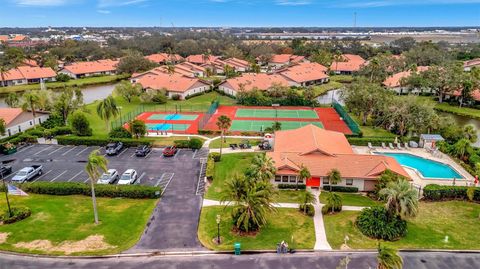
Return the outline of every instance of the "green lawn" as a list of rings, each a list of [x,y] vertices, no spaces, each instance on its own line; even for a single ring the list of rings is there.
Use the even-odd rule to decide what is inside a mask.
[[[336,192],[341,196],[343,204],[343,205],[348,206],[360,206],[367,207],[381,204],[380,202],[376,201],[373,200],[368,197],[361,194],[353,193],[348,193]],[[320,196],[320,201],[322,204],[326,204],[326,202],[327,192],[323,191]]]
[[[239,144],[244,142],[245,140],[246,139],[234,138],[227,138],[225,143],[223,145],[224,149],[225,147],[229,147],[229,144]],[[221,139],[215,139],[217,140],[213,140],[209,145],[209,148],[213,149],[217,149],[220,148],[221,144]],[[255,146],[259,144],[262,140],[260,139],[247,139],[252,146]]]
[[[480,226],[480,204],[470,203],[459,201],[449,201],[447,202],[436,202],[432,203],[420,202],[420,208],[419,215],[408,222],[408,232],[406,237],[394,242],[386,242],[387,245],[391,245],[397,248],[406,249],[425,249],[429,248],[440,249],[480,249],[480,229],[477,228]],[[372,249],[377,247],[377,241],[364,236],[354,226],[355,219],[360,212],[350,211],[345,211],[334,215],[325,215],[324,218],[327,236],[328,241],[333,248],[338,249],[342,245],[345,235],[348,235],[350,239],[348,246],[355,249]],[[445,242],[445,236],[448,236],[448,242]]]
[[[306,191],[304,190],[280,190],[279,189],[277,198],[275,200],[280,203],[300,203],[300,201],[301,195]]]
[[[366,126],[362,126],[361,123],[362,122],[356,115],[349,113],[349,114],[354,121],[358,124],[362,132],[364,137],[395,137],[395,134],[392,133],[382,128],[371,126],[368,125],[368,122]]]
[[[64,254],[59,252],[52,252],[19,248],[13,246],[20,242],[30,242],[36,240],[49,240],[52,244],[57,245],[65,241],[80,241],[91,235],[103,235],[105,242],[115,247],[106,250],[88,251],[82,251],[72,255],[87,254],[107,254],[118,253],[130,248],[138,241],[143,231],[157,200],[144,200],[97,198],[100,224],[96,226],[93,222],[93,212],[91,198],[86,196],[59,196],[37,195],[32,194],[27,197],[10,197],[12,206],[26,206],[32,210],[32,214],[29,218],[13,224],[0,226],[0,233],[10,233],[5,243],[0,244],[0,249],[11,251],[37,253]],[[5,199],[0,199],[0,206],[2,210],[6,209]]]
[[[215,250],[233,250],[234,243],[239,242],[242,250],[255,250],[276,249],[276,244],[284,240],[288,243],[290,248],[299,249],[313,249],[315,242],[315,235],[313,219],[300,213],[297,209],[278,209],[277,212],[273,213],[268,216],[268,223],[255,235],[245,236],[241,236],[232,231],[231,207],[216,206],[216,207],[203,207],[200,218],[198,232],[198,237],[200,241],[205,247]],[[222,244],[216,245],[213,240],[217,235],[217,228],[216,219],[217,213],[221,215],[220,233],[222,240]],[[292,244],[292,237],[294,241]]]
[[[244,171],[249,167],[254,157],[257,153],[238,153],[233,154],[224,154],[222,157],[220,162],[215,163],[215,171],[213,180],[206,193],[204,198],[216,200],[220,200],[224,184],[226,180],[231,178],[236,175],[243,175]]]
[[[351,83],[353,80],[353,76],[351,75],[333,75],[329,77],[330,81],[332,81],[344,83]]]
[[[332,90],[338,89],[343,87],[343,84],[339,82],[335,81],[329,81],[328,83],[319,85],[313,86],[313,91],[314,89],[315,96],[319,96],[324,94],[329,91]]]
[[[435,105],[435,109],[439,111],[450,113],[462,116],[464,116],[472,118],[480,119],[480,110],[478,109],[465,107],[461,107],[453,105],[451,105],[447,103],[438,103]]]
[[[124,79],[128,78],[130,76],[122,75],[114,75],[110,76],[89,77],[77,79],[73,79],[67,82],[50,82],[46,83],[47,89],[60,89],[66,86],[77,87],[83,87],[91,85],[95,85],[104,84],[115,82]],[[0,88],[0,94],[6,94],[12,92],[22,92],[30,90],[40,90],[40,84],[30,84],[28,85],[23,85],[4,87]]]
[[[151,103],[142,103],[139,98],[135,98],[129,103],[123,98],[115,95],[116,105],[121,107],[121,112],[123,117],[127,117],[128,113],[133,113],[140,110],[140,106],[144,106],[145,110],[161,110],[167,108],[175,109],[175,105],[180,105],[184,111],[188,111],[200,109],[206,111],[210,106],[212,101],[218,98],[221,105],[231,105],[236,101],[228,97],[223,96],[214,91],[206,94],[191,98],[192,99],[177,101],[169,100],[166,105],[158,105]],[[90,123],[93,130],[93,134],[97,136],[108,136],[106,121],[101,120],[96,113],[96,108],[98,101],[84,106],[84,110],[87,114]]]

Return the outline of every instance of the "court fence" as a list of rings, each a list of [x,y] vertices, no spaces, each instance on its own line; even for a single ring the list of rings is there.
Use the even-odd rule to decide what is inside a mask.
[[[204,116],[199,122],[198,129],[200,130],[204,129],[205,126],[217,110],[219,105],[219,101],[218,100],[214,100],[208,109]]]
[[[361,131],[357,123],[350,117],[348,113],[344,108],[344,107],[334,100],[332,105],[333,107],[336,111],[342,118],[345,122],[354,135],[358,135],[361,134]]]

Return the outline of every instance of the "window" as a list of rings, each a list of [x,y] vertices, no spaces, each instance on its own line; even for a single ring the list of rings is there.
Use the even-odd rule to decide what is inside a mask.
[[[31,126],[32,124],[33,126],[32,121],[29,122]]]
[[[329,179],[326,177],[324,177],[323,180],[323,184],[325,185],[329,185]]]
[[[291,183],[295,183],[296,181],[296,176],[289,176],[289,182]]]
[[[275,178],[275,182],[281,182],[281,176],[276,175]]]
[[[287,183],[288,183],[288,176],[282,176],[282,182]]]
[[[303,183],[303,178],[298,178],[298,183]]]
[[[346,179],[346,185],[349,186],[353,185],[353,179]]]

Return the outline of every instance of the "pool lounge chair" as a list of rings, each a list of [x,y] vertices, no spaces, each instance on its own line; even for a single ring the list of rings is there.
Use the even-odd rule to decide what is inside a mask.
[[[382,142],[382,148],[385,149],[387,148],[385,142]]]
[[[405,141],[404,146],[404,148],[407,150],[411,149],[410,148],[407,141],[406,143]]]
[[[392,143],[389,143],[389,148],[393,150],[395,149]]]
[[[371,150],[375,150],[375,148],[373,147],[371,142],[368,142],[368,148]]]
[[[403,150],[403,146],[402,148],[401,143],[396,143],[396,145],[397,149],[402,150]]]

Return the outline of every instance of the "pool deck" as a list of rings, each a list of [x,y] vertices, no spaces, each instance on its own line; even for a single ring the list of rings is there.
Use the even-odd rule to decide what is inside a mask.
[[[395,149],[393,150],[389,148],[375,147],[375,149],[371,151],[368,147],[358,146],[352,146],[355,153],[360,154],[373,154],[373,152],[398,153],[405,153],[414,155],[449,165],[455,169],[459,174],[463,176],[463,179],[456,179],[456,186],[465,186],[470,183],[474,182],[474,177],[467,172],[464,168],[453,160],[447,155],[439,151],[435,152],[435,155],[429,152],[422,148],[413,148],[401,150]],[[429,184],[448,185],[453,185],[453,180],[447,179],[430,179],[421,177],[416,170],[408,167],[403,166],[405,170],[410,176],[415,184],[423,187]]]

